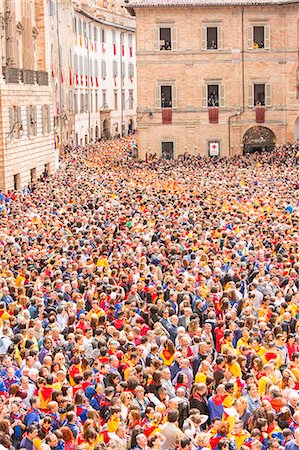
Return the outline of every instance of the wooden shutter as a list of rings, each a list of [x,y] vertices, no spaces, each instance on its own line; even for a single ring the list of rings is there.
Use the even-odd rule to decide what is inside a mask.
[[[202,50],[207,50],[207,28],[205,25],[202,29],[202,33],[200,34],[202,34],[201,45]]]
[[[37,107],[35,106],[33,110],[34,114],[34,133],[36,137],[37,135]]]
[[[178,46],[177,37],[178,33],[177,28],[171,28],[171,50],[177,50]]]
[[[254,105],[254,84],[250,83],[249,86],[248,101],[248,105],[249,107],[253,107]]]
[[[14,112],[14,108],[15,107],[11,106],[9,108],[9,133],[10,140],[12,140],[14,139],[15,129],[15,121]]]
[[[247,48],[249,49],[253,49],[253,26],[248,26],[247,33]]]
[[[42,124],[42,133],[44,136],[45,132],[45,107],[43,104],[41,107]]]
[[[270,26],[268,25],[267,24],[264,28],[264,48],[266,49],[270,49]]]
[[[50,133],[51,133],[51,110],[50,105],[48,105],[46,106],[47,110],[47,118],[48,120],[47,129],[48,127],[47,132]]]
[[[266,107],[270,107],[272,103],[271,86],[270,84],[266,84],[265,87],[265,105]]]
[[[18,106],[18,124],[19,136],[22,136],[23,132],[22,127],[22,110],[21,106]]]
[[[161,88],[160,86],[156,86],[155,89],[155,108],[160,109],[161,107]]]
[[[217,30],[217,39],[218,37],[217,48],[220,50],[222,50],[223,46],[222,31],[222,27],[218,27]]]
[[[224,107],[225,103],[225,92],[224,85],[222,84],[220,85],[219,86],[219,105],[220,107]]]
[[[30,110],[30,106],[28,106],[26,107],[27,123],[27,134],[29,138],[31,134],[31,123]]]
[[[172,108],[176,109],[177,107],[177,87],[178,86],[174,85],[172,87]]]
[[[155,27],[154,30],[154,51],[159,51],[160,49],[160,29],[157,27]]]
[[[202,106],[203,108],[207,108],[207,103],[208,91],[208,87],[207,85],[203,85],[202,88]]]

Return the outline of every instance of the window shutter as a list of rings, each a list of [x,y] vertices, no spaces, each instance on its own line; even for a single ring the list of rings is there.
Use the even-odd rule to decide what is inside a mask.
[[[154,30],[154,51],[159,51],[160,49],[160,30],[157,26]]]
[[[31,124],[30,111],[30,107],[28,106],[26,107],[27,123],[27,134],[29,138],[31,134]]]
[[[45,132],[45,107],[43,104],[41,108],[42,122],[42,133],[44,136]]]
[[[9,107],[9,132],[10,140],[12,140],[14,139],[15,125],[14,111],[14,107],[10,106],[12,107]]]
[[[203,85],[202,88],[202,106],[203,108],[207,108],[207,103],[208,91],[208,87],[207,85]]]
[[[224,90],[225,92],[224,85],[222,84],[220,85],[219,86],[219,106],[222,107],[225,105],[225,94]]]
[[[177,28],[171,28],[171,50],[177,50],[178,47],[176,46],[178,45],[177,38],[178,33]]]
[[[249,49],[253,49],[253,26],[249,26],[247,30],[247,48]]]
[[[249,88],[248,101],[248,105],[249,107],[253,107],[254,105],[254,86],[251,82],[251,84],[249,84]]]
[[[265,105],[266,107],[270,107],[272,103],[271,86],[270,84],[266,84],[265,87]]]
[[[34,110],[34,131],[36,137],[37,134],[37,108],[35,105]]]
[[[177,107],[177,87],[178,86],[174,85],[172,87],[172,108],[176,109]]]
[[[207,50],[207,27],[203,27],[202,30],[202,40],[201,44],[202,44],[201,46],[202,50]]]
[[[48,125],[48,133],[51,133],[51,110],[50,105],[48,105],[46,106],[48,113],[47,111]]]
[[[155,108],[160,109],[161,107],[161,88],[160,86],[156,86],[155,91]]]
[[[222,27],[218,27],[217,31],[217,35],[218,39],[217,48],[220,50],[222,50],[223,46],[222,39]]]
[[[264,48],[266,49],[270,49],[270,26],[268,25],[267,24],[264,28],[264,38],[265,36],[264,44]]]
[[[18,123],[19,135],[22,136],[23,132],[20,128],[22,127],[22,109],[19,105],[18,110]]]

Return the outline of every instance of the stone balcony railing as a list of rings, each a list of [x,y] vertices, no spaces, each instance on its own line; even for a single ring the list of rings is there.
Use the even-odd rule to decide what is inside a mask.
[[[19,83],[31,85],[37,84],[40,85],[48,85],[49,81],[48,72],[28,70],[11,67],[3,67],[2,69],[3,73],[3,77],[7,84],[21,84]]]

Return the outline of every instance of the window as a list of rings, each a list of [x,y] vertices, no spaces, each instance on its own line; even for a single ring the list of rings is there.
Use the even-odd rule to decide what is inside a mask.
[[[163,50],[171,50],[171,28],[160,28],[160,51]]]
[[[46,176],[49,176],[50,174],[50,163],[46,163],[44,166],[44,172]]]
[[[114,110],[118,110],[118,91],[116,90],[114,90]]]
[[[216,27],[208,27],[207,30],[207,49],[217,49],[218,47],[218,38],[217,40],[218,28]]]
[[[10,140],[13,140],[15,138],[16,132],[15,134],[16,125],[16,121],[15,108],[17,107],[11,106],[9,109],[9,136]]]
[[[257,106],[264,106],[265,104],[265,84],[254,84],[254,105]]]
[[[161,148],[162,152],[162,159],[170,160],[174,159],[174,143],[172,142],[162,142]]]
[[[30,171],[30,179],[31,183],[34,183],[36,180],[36,168],[32,168]]]
[[[270,47],[270,26],[268,25],[250,25],[248,28],[247,45],[248,49],[269,49]]]
[[[103,29],[101,29],[101,42],[104,43],[106,42],[105,38],[106,38],[105,34],[105,30]]]
[[[254,48],[264,48],[264,27],[262,26],[254,26],[253,29]]]
[[[134,65],[133,63],[129,63],[128,68],[128,75],[129,79],[133,80],[134,78]]]
[[[125,94],[125,90],[122,90],[122,110],[125,110],[126,108]]]
[[[224,85],[215,83],[211,83],[203,86],[202,101],[202,107],[206,108],[207,107],[223,107],[224,105]]]
[[[21,182],[20,173],[16,174],[13,177],[14,186],[14,190],[20,190],[21,184]]]
[[[105,80],[107,75],[106,65],[106,61],[101,61],[101,76],[103,80]]]
[[[271,87],[269,84],[263,83],[255,83],[249,85],[249,107],[260,106],[267,106],[267,107],[271,106],[272,101],[271,96]]]
[[[155,28],[154,51],[167,51],[176,50],[177,48],[177,30],[176,28],[166,27]]]
[[[129,90],[129,108],[131,111],[134,107],[134,103],[133,90]]]
[[[107,108],[107,92],[106,90],[102,90],[102,108],[105,109]]]
[[[214,26],[204,26],[202,29],[202,50],[221,50],[222,48],[222,29],[220,26],[216,25]]]
[[[166,84],[161,85],[156,88],[156,98],[155,107],[158,108],[165,108],[169,107],[172,108],[176,108],[177,106],[177,101],[176,86],[172,84],[168,84],[164,83]]]
[[[37,108],[31,105],[27,107],[27,132],[28,136],[36,136],[37,134]]]

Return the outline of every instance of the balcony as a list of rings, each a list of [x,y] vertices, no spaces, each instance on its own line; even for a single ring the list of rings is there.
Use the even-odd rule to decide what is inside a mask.
[[[11,67],[3,67],[2,69],[4,78],[7,84],[19,84],[20,82],[24,84],[31,85],[37,84],[47,86],[49,83],[48,72],[28,70]]]
[[[261,106],[257,106],[255,109],[256,119],[256,123],[265,123],[265,107]]]
[[[209,123],[214,124],[219,122],[219,108],[217,107],[209,107],[208,110],[209,119]]]
[[[162,113],[162,124],[172,124],[172,108],[168,108],[163,108],[161,109]]]

